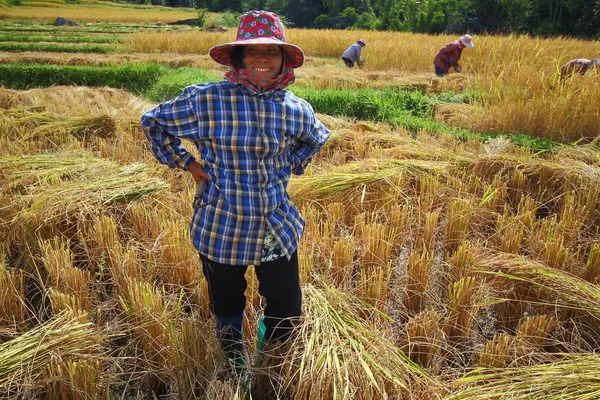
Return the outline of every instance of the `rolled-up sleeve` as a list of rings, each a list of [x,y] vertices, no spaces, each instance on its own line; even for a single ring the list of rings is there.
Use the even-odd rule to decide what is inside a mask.
[[[172,168],[187,170],[190,164],[194,161],[194,157],[182,145],[181,138],[194,139],[197,135],[199,130],[198,121],[191,99],[193,88],[189,87],[180,96],[159,105],[155,108],[145,113],[141,118],[141,123],[143,130],[151,145],[153,153],[158,161]]]
[[[312,119],[309,125],[311,128],[306,130],[298,137],[295,145],[291,153],[293,161],[293,167],[292,172],[296,175],[302,175],[310,162],[313,155],[317,153],[328,138],[330,134],[330,130],[323,125],[315,116],[311,106],[306,102],[306,106],[310,108]]]

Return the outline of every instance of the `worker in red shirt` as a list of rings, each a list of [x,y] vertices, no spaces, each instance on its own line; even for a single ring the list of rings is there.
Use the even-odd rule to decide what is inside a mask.
[[[591,60],[580,58],[569,61],[560,68],[560,74],[561,80],[566,78],[576,73],[583,75],[589,70],[595,68],[600,69],[600,58],[596,58]]]
[[[447,75],[450,68],[453,67],[456,72],[460,72],[461,68],[458,62],[462,54],[462,51],[465,47],[470,48],[474,47],[471,36],[467,34],[461,37],[456,41],[448,44],[439,50],[434,59],[435,72],[437,76],[443,76]]]

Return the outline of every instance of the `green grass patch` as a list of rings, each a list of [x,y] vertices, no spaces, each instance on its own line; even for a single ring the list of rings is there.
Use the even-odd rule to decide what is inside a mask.
[[[539,153],[544,153],[552,150],[558,147],[564,146],[563,144],[547,139],[535,137],[527,133],[513,133],[509,134],[501,133],[483,133],[479,135],[482,136],[486,142],[495,138],[502,137],[507,139],[518,146],[528,148]]]
[[[181,68],[169,71],[158,79],[144,94],[146,98],[152,101],[157,102],[165,101],[174,97],[181,93],[185,87],[196,84],[218,81],[222,80],[222,75],[210,74],[202,70],[190,68]]]
[[[15,43],[0,43],[0,51],[18,52],[23,51],[57,52],[68,53],[84,52],[85,53],[117,53],[117,46],[88,45],[74,46],[63,45],[31,43],[27,44]]]
[[[445,93],[441,94],[428,94],[416,91],[405,91],[392,88],[383,90],[363,89],[352,91],[328,90],[318,90],[293,86],[290,90],[308,101],[317,112],[335,116],[345,116],[363,120],[369,120],[388,123],[395,127],[401,126],[414,133],[424,129],[434,132],[448,132],[467,140],[473,136],[469,131],[433,121],[431,117],[435,104],[467,102],[470,94]]]
[[[30,64],[5,64],[0,66],[0,84],[7,88],[22,90],[38,87],[47,87],[55,85],[76,85],[98,87],[106,86],[125,89],[138,94],[149,89],[158,78],[167,72],[167,68],[156,64],[132,64],[116,67],[63,66]]]

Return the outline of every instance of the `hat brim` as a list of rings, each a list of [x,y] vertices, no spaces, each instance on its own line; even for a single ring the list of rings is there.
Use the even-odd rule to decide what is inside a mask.
[[[473,42],[465,42],[462,40],[461,39],[461,43],[465,46],[469,48],[473,48],[474,46]]]
[[[291,60],[292,68],[298,68],[302,66],[304,62],[304,53],[298,46],[280,41],[274,38],[262,37],[244,40],[240,40],[212,47],[209,51],[209,55],[218,63],[227,66],[231,66],[230,54],[234,47],[240,46],[273,44],[281,46]]]

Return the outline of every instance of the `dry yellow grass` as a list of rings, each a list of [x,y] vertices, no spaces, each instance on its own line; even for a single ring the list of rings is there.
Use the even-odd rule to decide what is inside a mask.
[[[89,1],[84,4],[66,4],[62,2],[50,2],[46,1],[38,3],[24,1],[22,6],[6,7],[0,11],[0,19],[38,20],[43,21],[54,21],[59,15],[79,23],[84,22],[129,22],[144,23],[160,21],[166,23],[186,19],[197,18],[197,11],[193,9],[178,9],[156,6],[146,9],[135,9],[130,6],[125,6],[103,1]]]
[[[420,133],[416,138],[404,130],[369,122],[318,115],[334,133],[303,176],[293,177],[289,190],[308,221],[299,251],[301,274],[305,289],[305,322],[293,348],[274,381],[293,390],[293,398],[300,399],[319,393],[327,396],[436,398],[440,386],[452,392],[454,379],[469,367],[531,366],[548,359],[547,345],[584,352],[597,348],[598,304],[600,169],[597,146],[588,145],[537,156],[501,140],[461,142],[448,135]],[[66,225],[42,218],[29,218],[27,232],[13,218],[24,198],[0,189],[2,221],[13,221],[10,232],[25,233],[32,251],[25,251],[16,234],[0,240],[12,244],[3,263],[6,293],[3,304],[23,314],[20,268],[44,260],[40,265],[57,266],[59,258],[70,267],[86,270],[97,280],[78,279],[70,285],[52,269],[47,286],[63,287],[61,291],[40,289],[56,309],[77,305],[83,281],[104,304],[90,303],[96,325],[130,333],[134,340],[124,347],[108,343],[105,348],[114,351],[110,359],[131,382],[147,373],[169,381],[180,395],[215,398],[236,397],[235,383],[214,375],[222,366],[212,336],[206,286],[199,273],[198,260],[186,234],[194,185],[189,175],[165,169],[152,173],[168,183],[160,196],[114,209],[101,202],[86,206],[89,196],[74,209],[95,211]],[[564,111],[584,98],[595,99],[597,86],[591,79],[571,80],[562,88],[553,87],[556,68],[563,60],[589,49],[590,42],[556,39],[545,41],[530,38],[482,37],[464,55],[464,74],[441,80],[430,75],[432,52],[455,37],[369,32],[289,30],[289,41],[300,44],[309,56],[307,65],[298,71],[298,82],[313,87],[353,88],[406,83],[430,91],[475,89],[483,93],[475,104],[437,110],[439,116],[461,125],[501,126],[508,131],[520,129],[520,118],[551,132]],[[128,165],[139,161],[156,164],[138,124],[140,113],[152,105],[121,90],[60,87],[27,91],[0,90],[0,107],[11,112],[38,107],[58,117],[111,115],[115,134],[94,142],[56,141],[56,150],[83,149],[98,157]],[[72,58],[70,64],[151,59],[174,65],[208,66],[212,61],[204,55],[182,54],[179,61],[169,61],[173,51],[189,51],[173,41],[198,40],[192,52],[205,52],[211,42],[187,33],[162,36],[131,35],[144,49],[129,55]],[[338,60],[339,53],[358,36],[367,37],[366,69],[347,71]],[[250,351],[261,306],[256,281],[250,271],[245,332]],[[45,149],[1,137],[1,155],[33,160]],[[572,110],[572,121],[580,121],[582,135],[588,135],[597,114],[585,103]],[[96,371],[94,362],[64,364],[62,379],[91,392],[70,376]],[[37,240],[70,237],[75,253],[71,257],[58,246],[43,247]],[[140,51],[152,51],[152,39],[170,53],[145,55]],[[432,387],[422,387],[423,374],[410,360],[426,368]],[[232,30],[221,37],[206,35],[212,41],[232,41]],[[57,215],[56,207],[44,205],[41,216]],[[14,183],[5,167],[0,173],[0,181]],[[22,124],[24,134],[33,134],[37,126]],[[138,358],[124,360],[123,354],[135,350]],[[60,62],[45,53],[39,61]],[[35,179],[22,184],[38,191]],[[487,265],[486,286],[479,269]],[[81,172],[82,160],[68,170]],[[392,41],[398,51],[388,51]]]

